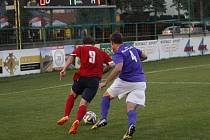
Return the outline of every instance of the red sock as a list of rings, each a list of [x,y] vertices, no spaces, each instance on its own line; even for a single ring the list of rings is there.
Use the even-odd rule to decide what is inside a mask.
[[[76,98],[72,95],[69,95],[66,102],[65,111],[64,116],[69,116],[72,109],[74,105],[74,102]]]
[[[77,120],[81,121],[84,116],[85,115],[87,110],[87,106],[83,105],[82,105],[80,106],[79,106],[75,119],[76,120]]]

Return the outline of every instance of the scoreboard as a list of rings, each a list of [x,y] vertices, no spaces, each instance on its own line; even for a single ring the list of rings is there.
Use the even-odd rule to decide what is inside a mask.
[[[19,4],[23,7],[24,11],[23,13],[32,10],[31,15],[28,16],[38,16],[39,13],[41,17],[42,16],[44,15],[45,9],[50,15],[50,20],[53,20],[54,16],[56,16],[56,9],[62,15],[61,19],[70,19],[66,22],[68,23],[83,24],[90,24],[111,23],[115,22],[115,14],[116,9],[115,0],[15,0],[17,1],[21,1],[26,3]],[[68,11],[70,10],[72,18],[67,17],[65,17],[70,15]],[[34,12],[35,8],[38,11]],[[40,13],[39,10],[43,10]]]
[[[106,5],[115,5],[115,0],[16,0],[20,2],[20,5],[25,6],[89,6]],[[5,0],[5,1],[7,4],[8,5],[14,5],[14,0]],[[2,0],[0,0],[1,3]]]
[[[36,0],[37,3],[41,6],[91,6],[102,5],[106,3],[105,0]]]

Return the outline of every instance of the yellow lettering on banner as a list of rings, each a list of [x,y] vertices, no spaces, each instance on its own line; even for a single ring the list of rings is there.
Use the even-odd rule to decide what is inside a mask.
[[[22,64],[35,63],[40,63],[40,56],[38,55],[36,56],[25,56],[20,58],[20,63]]]

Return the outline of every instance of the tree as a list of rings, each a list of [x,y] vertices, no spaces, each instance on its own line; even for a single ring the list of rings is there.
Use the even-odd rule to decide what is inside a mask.
[[[150,8],[152,1],[153,0],[131,0],[129,1],[131,8],[131,10],[136,13],[144,12],[146,9],[150,9]]]
[[[210,1],[203,1],[204,5],[203,3],[204,7],[204,19],[206,17],[210,17]]]
[[[117,8],[126,13],[137,13],[144,12],[144,10],[149,8],[151,4],[151,1],[153,0],[116,0],[116,4]]]
[[[180,16],[182,15],[180,14],[181,12],[179,11],[184,10],[183,2],[182,2],[183,0],[173,0],[173,4],[171,5],[171,7],[175,7],[178,13],[178,19],[180,20]],[[185,1],[185,0],[184,0]]]
[[[180,11],[181,9],[183,10],[187,10],[188,12],[187,14],[189,15],[190,13],[190,16],[192,19],[197,18],[199,18],[201,21],[205,19],[203,18],[210,16],[210,9],[209,11],[210,7],[210,1],[208,0],[173,0],[173,5],[172,3],[171,7],[175,6],[178,12],[178,15],[180,15]],[[198,12],[197,16],[194,12],[197,11],[195,12],[199,11]]]
[[[193,7],[194,9],[199,11],[199,14],[198,15],[200,20],[203,21],[205,18],[210,17],[210,9],[209,11],[210,7],[210,1],[208,0],[193,0],[194,4]]]
[[[204,11],[203,0],[200,0],[200,5],[199,3],[200,7],[200,20],[203,21],[204,19]]]
[[[152,9],[154,10],[155,16],[156,17],[157,17],[157,13],[161,13],[161,14],[166,12],[166,4],[165,0],[152,0]]]

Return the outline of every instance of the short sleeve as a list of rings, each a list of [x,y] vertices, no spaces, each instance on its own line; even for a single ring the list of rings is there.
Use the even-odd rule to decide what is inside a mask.
[[[115,53],[112,58],[113,58],[113,60],[115,64],[119,64],[119,63],[123,62],[123,57],[121,53]]]
[[[80,54],[81,50],[80,52],[81,48],[82,47],[79,47],[77,48],[69,55],[74,56],[75,56],[79,57],[81,53]]]
[[[101,50],[102,57],[103,55],[104,62],[102,63],[109,64],[110,61],[111,63],[112,59],[111,58],[106,52],[102,51]]]

